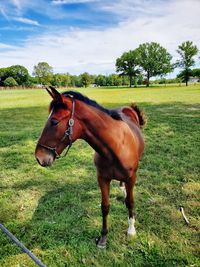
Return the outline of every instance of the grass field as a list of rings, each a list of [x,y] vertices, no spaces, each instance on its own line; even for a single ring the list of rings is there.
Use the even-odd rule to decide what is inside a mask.
[[[80,91],[107,107],[116,107],[135,102],[143,108],[148,118],[148,124],[143,131],[146,142],[146,150],[138,171],[138,177],[135,189],[136,220],[137,238],[128,241],[126,237],[127,223],[127,211],[123,203],[122,193],[118,190],[118,183],[113,181],[111,189],[111,206],[109,218],[110,231],[107,250],[100,250],[96,248],[94,239],[99,235],[101,228],[100,193],[97,184],[95,170],[93,163],[93,151],[84,141],[77,141],[73,146],[67,158],[58,161],[50,168],[45,169],[39,166],[34,158],[34,152],[36,141],[43,127],[47,117],[48,104],[50,99],[46,92],[41,90],[18,90],[0,91],[0,221],[45,263],[48,267],[81,266],[139,266],[187,266],[195,267],[200,266],[199,236],[200,224],[199,216],[200,210],[200,185],[199,180],[200,165],[200,85],[186,87],[182,86],[150,88],[123,89],[87,88]],[[0,231],[0,267],[20,267],[35,266],[33,262],[24,254]],[[182,205],[191,224],[186,225],[179,210]]]

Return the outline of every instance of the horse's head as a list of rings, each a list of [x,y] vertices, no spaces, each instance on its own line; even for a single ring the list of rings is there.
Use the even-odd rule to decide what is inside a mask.
[[[49,110],[49,116],[45,126],[39,139],[36,148],[35,152],[35,156],[39,164],[44,167],[49,166],[53,163],[56,158],[59,157],[63,150],[67,147],[69,148],[75,140],[81,136],[81,126],[75,115],[75,100],[70,96],[65,96],[61,94],[54,88],[50,87],[51,90],[47,89],[48,92],[53,99],[50,105]]]

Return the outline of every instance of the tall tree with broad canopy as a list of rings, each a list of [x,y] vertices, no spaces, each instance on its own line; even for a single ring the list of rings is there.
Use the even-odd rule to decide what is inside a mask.
[[[42,85],[49,84],[52,78],[53,72],[53,68],[46,62],[39,62],[37,66],[36,64],[34,67],[33,74],[34,76],[38,77],[38,79],[39,83],[44,84]]]
[[[183,70],[184,76],[184,80],[187,87],[188,83],[189,77],[191,73],[191,71],[190,67],[192,67],[195,63],[194,56],[197,55],[198,51],[198,49],[196,45],[194,45],[192,41],[185,41],[187,42],[183,42],[180,46],[179,44],[177,51],[180,56],[180,58],[177,62],[176,65],[182,68]]]
[[[137,50],[131,50],[128,52],[123,53],[121,57],[117,58],[116,63],[116,71],[121,73],[119,74],[122,75],[127,75],[129,78],[129,84],[132,88],[133,78],[137,76],[140,72],[138,64],[138,55]]]
[[[144,71],[146,75],[147,81],[147,87],[149,86],[150,78],[156,76],[160,75],[164,75],[171,72],[173,69],[173,67],[171,63],[172,56],[168,53],[166,49],[161,46],[160,44],[153,42],[149,43],[145,43],[140,45],[137,49],[139,65],[141,66]]]

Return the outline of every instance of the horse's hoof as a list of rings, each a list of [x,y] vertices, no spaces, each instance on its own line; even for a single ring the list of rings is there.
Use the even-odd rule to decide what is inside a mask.
[[[102,236],[102,237],[96,239],[96,243],[97,247],[101,249],[105,249],[106,248],[107,238],[106,236]]]
[[[128,233],[127,231],[127,240],[131,240],[130,241],[136,238],[137,237],[136,232],[134,233]]]
[[[131,237],[135,237],[136,236],[136,232],[135,229],[128,229],[127,234],[127,235]]]

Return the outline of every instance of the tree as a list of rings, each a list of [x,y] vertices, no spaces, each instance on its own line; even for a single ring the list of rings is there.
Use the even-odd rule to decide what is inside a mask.
[[[36,64],[34,67],[33,74],[34,76],[38,77],[38,79],[39,83],[44,84],[42,85],[49,84],[52,78],[53,72],[53,68],[46,62],[39,62],[37,66]]]
[[[110,85],[114,86],[117,86],[122,85],[122,77],[116,74],[113,74],[109,75],[111,79],[112,84]]]
[[[29,78],[29,74],[27,69],[23,66],[19,65],[14,65],[8,68],[8,74],[9,76],[14,78],[14,79],[17,83],[19,85],[24,85],[28,82]]]
[[[163,75],[168,73],[172,71],[173,69],[171,62],[172,56],[168,53],[166,49],[161,46],[160,44],[153,42],[149,43],[146,43],[142,44],[137,48],[138,54],[138,58],[139,64],[145,72],[147,80],[147,86],[148,88],[150,82],[150,78],[159,75]]]
[[[185,82],[186,80],[186,78],[187,76],[189,81],[189,77],[194,75],[193,74],[193,73],[191,69],[186,70],[188,71],[184,70],[182,70],[177,76],[177,78],[179,78],[181,82]]]
[[[84,72],[84,73],[80,75],[82,86],[87,87],[89,86],[91,82],[91,78],[89,74],[86,72]]]
[[[197,77],[200,78],[200,68],[197,68],[192,70],[192,75],[193,77]]]
[[[0,78],[1,82],[0,83],[3,84],[5,80],[9,77],[11,77],[16,81],[18,85],[26,85],[28,83],[29,79],[29,75],[28,71],[24,66],[18,65],[14,65],[9,67],[0,69]]]
[[[13,87],[18,85],[18,84],[13,77],[9,77],[5,79],[3,83],[4,83],[4,86],[9,87]]]
[[[192,43],[194,42],[189,41],[185,41],[187,42],[183,42],[180,46],[179,44],[177,51],[180,56],[180,60],[177,61],[176,65],[180,67],[184,70],[184,80],[186,84],[187,87],[188,83],[188,82],[191,70],[190,67],[192,67],[195,63],[194,56],[197,55],[198,51],[198,50],[197,46]]]
[[[4,84],[4,80],[8,77],[9,77],[7,74],[7,68],[0,68],[0,86],[3,86]]]
[[[132,87],[133,77],[137,76],[140,72],[138,64],[138,55],[137,50],[131,50],[128,52],[123,53],[121,57],[117,58],[116,63],[116,71],[121,73],[119,74],[121,75],[127,75],[129,78],[129,86]]]
[[[95,79],[95,81],[94,81],[97,86],[105,86],[106,84],[106,76],[99,74],[101,75],[97,75]]]

